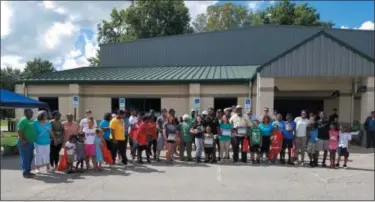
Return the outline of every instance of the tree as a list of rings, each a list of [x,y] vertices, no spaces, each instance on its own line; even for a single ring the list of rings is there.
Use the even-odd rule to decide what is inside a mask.
[[[52,72],[56,71],[53,65],[50,61],[46,60],[42,60],[41,58],[36,58],[31,61],[26,62],[26,66],[22,75],[23,78],[31,78],[47,72]]]
[[[143,1],[136,1],[134,5],[125,10],[121,10],[113,9],[110,15],[111,19],[107,21],[103,20],[98,26],[98,37],[97,39],[99,44],[108,43],[115,43],[140,39],[164,36],[178,35],[193,32],[193,30],[190,26],[190,20],[189,11],[182,0],[163,0],[161,1],[145,0]],[[95,58],[89,58],[90,64],[93,66],[99,64],[99,51]]]
[[[94,57],[88,58],[89,66],[93,67],[97,67],[99,66],[99,62],[100,62],[99,60],[99,56],[100,52],[101,51],[97,50],[96,55]]]
[[[320,15],[315,8],[312,7],[305,3],[297,5],[289,0],[284,0],[279,2],[275,5],[267,8],[265,11],[260,14],[263,19],[264,24],[270,24],[293,25],[308,26],[323,27],[331,27],[335,25],[330,21],[326,22],[320,20]]]
[[[199,14],[193,23],[194,28],[197,32],[210,31],[216,31],[235,28],[258,25],[263,23],[258,13],[255,13],[248,9],[244,6],[231,3],[227,3],[219,5],[214,5],[208,6],[205,14]]]
[[[15,89],[15,82],[19,79],[21,78],[21,71],[18,69],[14,69],[10,67],[5,67],[7,68],[1,68],[0,71],[0,87],[1,89],[5,89],[10,91],[14,91]],[[14,117],[15,111],[14,113],[14,109],[1,109],[0,112],[0,116],[3,118]]]

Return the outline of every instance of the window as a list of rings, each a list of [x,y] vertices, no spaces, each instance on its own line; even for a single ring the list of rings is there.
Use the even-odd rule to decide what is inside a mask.
[[[148,112],[152,109],[156,112],[160,112],[161,110],[161,99],[159,98],[126,98],[125,107],[128,110],[135,109],[140,112]],[[119,98],[112,98],[111,101],[111,107],[112,113],[114,113],[118,111],[119,107]]]

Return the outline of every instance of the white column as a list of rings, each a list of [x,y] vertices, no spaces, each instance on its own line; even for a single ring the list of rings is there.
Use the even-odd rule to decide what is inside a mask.
[[[256,104],[256,116],[260,116],[263,112],[264,107],[268,107],[272,113],[274,106],[274,78],[270,77],[261,77],[259,73],[258,72],[256,83],[257,87]]]
[[[339,97],[339,109],[338,107],[339,122],[348,124],[351,123],[351,117],[352,117],[351,113],[352,101],[352,97],[349,95],[343,95]]]

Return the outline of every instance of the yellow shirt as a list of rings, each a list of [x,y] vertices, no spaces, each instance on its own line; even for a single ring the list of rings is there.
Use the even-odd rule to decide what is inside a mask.
[[[111,134],[113,138],[114,137],[115,140],[125,140],[125,124],[123,119],[114,118],[110,121],[110,125],[109,128],[115,131]]]

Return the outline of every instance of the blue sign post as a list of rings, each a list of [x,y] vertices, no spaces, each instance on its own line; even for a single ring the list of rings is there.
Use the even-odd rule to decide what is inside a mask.
[[[125,110],[126,101],[125,98],[119,98],[119,109],[121,110]]]
[[[199,97],[195,97],[194,99],[193,97],[193,107],[197,114],[199,114],[200,108],[200,98]]]
[[[244,106],[244,108],[246,113],[250,111],[251,111],[251,99],[245,99]]]
[[[72,103],[74,108],[77,108],[79,105],[79,97],[75,95],[73,97],[73,103]]]

